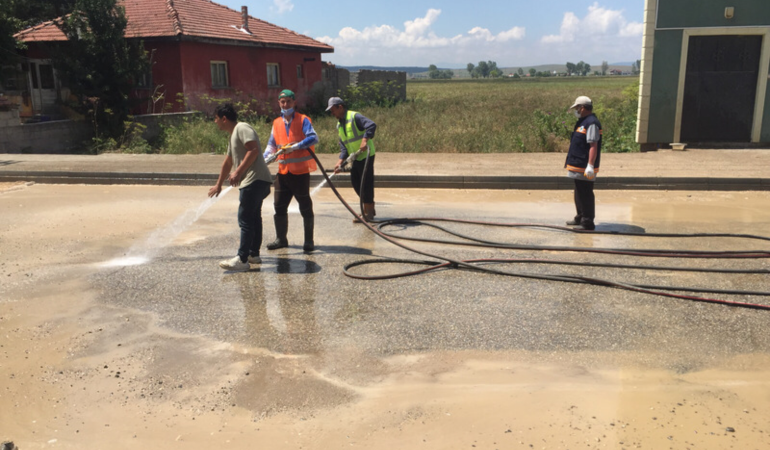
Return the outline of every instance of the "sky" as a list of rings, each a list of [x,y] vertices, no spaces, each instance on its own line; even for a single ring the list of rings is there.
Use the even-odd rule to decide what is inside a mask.
[[[324,61],[344,66],[427,66],[433,63],[440,68],[465,68],[467,64],[493,60],[500,67],[516,67],[584,61],[596,67],[606,60],[609,64],[634,61],[641,58],[644,0],[605,0],[597,1],[537,0],[529,2],[514,0],[416,0],[354,1],[350,2],[307,0],[213,0],[240,12],[241,6],[247,6],[251,16],[292,30],[333,46],[335,53],[322,55]]]

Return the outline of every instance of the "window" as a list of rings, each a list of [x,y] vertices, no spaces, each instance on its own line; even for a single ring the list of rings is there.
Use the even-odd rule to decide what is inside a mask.
[[[274,63],[267,63],[267,83],[269,87],[275,87],[280,85],[280,77],[279,68],[278,64]]]
[[[227,62],[223,61],[211,61],[210,66],[211,66],[212,88],[224,88],[229,87],[229,82],[227,66]]]
[[[151,67],[148,71],[138,77],[136,84],[137,88],[144,89],[150,89],[153,87],[152,72]]]
[[[301,65],[297,65],[297,78],[300,79],[304,78],[303,73],[303,66]]]

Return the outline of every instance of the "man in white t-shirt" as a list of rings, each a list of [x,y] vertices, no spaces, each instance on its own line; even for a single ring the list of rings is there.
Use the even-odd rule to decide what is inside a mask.
[[[211,187],[208,192],[209,197],[219,196],[225,179],[232,187],[240,187],[240,204],[238,212],[238,220],[241,231],[238,253],[235,257],[220,262],[219,266],[224,269],[235,271],[246,271],[250,269],[250,264],[261,264],[260,251],[262,240],[262,224],[261,209],[263,201],[269,194],[272,178],[262,155],[259,139],[256,132],[249,124],[237,121],[237,113],[230,103],[215,108],[215,122],[219,129],[228,133],[230,137],[227,153],[215,186]]]

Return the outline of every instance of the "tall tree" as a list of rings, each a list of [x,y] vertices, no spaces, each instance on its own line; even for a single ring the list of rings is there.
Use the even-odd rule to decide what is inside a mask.
[[[474,70],[475,66],[473,63],[468,63],[467,66],[467,70],[470,77],[475,78],[474,74]]]
[[[601,75],[606,75],[609,68],[609,65],[607,61],[602,61],[601,68]]]
[[[530,68],[529,71],[529,73],[531,77],[535,77],[537,73],[537,70],[533,68]]]
[[[524,75],[524,71],[522,67],[518,68],[517,73],[519,76],[523,76]]]
[[[432,64],[431,64],[428,69],[428,74],[429,78],[433,79],[437,79],[440,77],[440,73],[436,65]]]
[[[581,61],[582,64],[583,62],[583,66],[582,75],[585,76],[591,71],[591,65],[587,63]]]
[[[127,23],[124,7],[117,5],[117,0],[76,0],[74,12],[66,18],[60,27],[67,36],[69,41],[60,46],[55,64],[60,73],[84,109],[89,109],[94,119],[97,135],[116,137],[123,133],[124,122],[129,114],[131,106],[130,93],[136,81],[149,70],[149,63],[142,42],[125,39],[124,35]]]
[[[476,69],[477,70],[480,77],[487,78],[489,75],[490,69],[488,63],[485,61],[480,61],[477,66]]]
[[[13,35],[24,29],[69,13],[72,9],[75,0],[0,0],[0,66],[9,65],[18,62],[17,49],[24,47],[14,39]]]
[[[576,73],[576,66],[574,63],[568,62],[566,64],[567,73],[570,75],[574,73]]]

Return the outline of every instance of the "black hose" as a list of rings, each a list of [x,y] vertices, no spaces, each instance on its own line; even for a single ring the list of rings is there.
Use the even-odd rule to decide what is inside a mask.
[[[338,191],[315,154],[311,152],[329,186],[346,209],[361,221],[364,226],[381,238],[401,248],[439,261],[396,259],[374,259],[354,262],[344,266],[343,271],[347,277],[364,280],[382,280],[410,276],[448,268],[474,271],[505,276],[611,287],[653,295],[747,308],[770,310],[770,305],[743,302],[664,292],[674,291],[736,295],[770,296],[770,292],[762,291],[719,290],[713,289],[671,286],[637,285],[596,278],[568,275],[534,274],[493,269],[484,265],[491,264],[544,264],[650,270],[665,270],[741,274],[766,274],[770,271],[758,269],[719,269],[612,264],[606,263],[587,263],[547,259],[487,259],[457,260],[416,249],[402,243],[398,239],[433,243],[534,251],[554,251],[585,252],[631,256],[710,259],[738,258],[751,259],[770,258],[770,251],[701,251],[642,249],[617,249],[541,246],[502,243],[484,240],[458,233],[428,222],[450,222],[491,226],[543,228],[569,232],[644,237],[690,238],[697,237],[724,237],[770,241],[770,237],[745,234],[707,233],[682,234],[670,233],[637,233],[610,231],[583,231],[554,225],[530,223],[500,223],[441,218],[404,218],[366,221],[363,212],[363,202],[359,195],[360,216],[351,208]],[[384,232],[383,228],[395,225],[409,225],[428,226],[466,240],[462,241],[450,241],[398,236]],[[408,264],[428,266],[422,269],[386,275],[358,275],[351,272],[352,268],[370,264]],[[361,182],[362,192],[370,156],[368,149]]]

